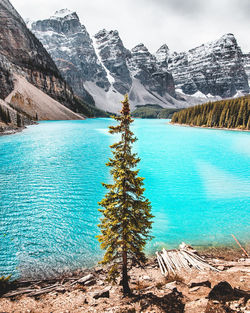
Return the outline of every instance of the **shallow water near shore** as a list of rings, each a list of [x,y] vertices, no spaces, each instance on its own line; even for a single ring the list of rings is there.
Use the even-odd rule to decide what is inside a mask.
[[[39,277],[57,275],[67,270],[94,265],[101,257],[102,253],[97,240],[99,215],[97,202],[101,200],[105,192],[100,182],[110,181],[109,170],[104,164],[111,155],[109,145],[118,139],[108,133],[108,126],[116,122],[109,119],[90,119],[82,121],[56,121],[42,122],[38,125],[29,127],[22,132],[11,136],[0,136],[0,274],[14,273],[14,277],[20,276]],[[140,166],[140,175],[145,177],[146,196],[150,199],[155,217],[152,233],[156,237],[147,245],[146,253],[152,253],[161,247],[174,248],[183,241],[193,245],[233,245],[232,233],[243,243],[249,241],[250,225],[249,215],[250,209],[250,133],[171,126],[167,120],[145,120],[137,119],[132,128],[138,138],[134,148],[141,158]]]

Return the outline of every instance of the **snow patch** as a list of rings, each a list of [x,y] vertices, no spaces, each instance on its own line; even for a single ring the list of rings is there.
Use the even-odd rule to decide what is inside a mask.
[[[50,17],[53,18],[63,18],[69,15],[75,14],[74,13],[74,12],[66,8],[67,9],[63,9],[56,11],[54,15]]]
[[[115,81],[114,77],[112,76],[110,72],[106,67],[102,61],[101,57],[99,55],[99,50],[97,45],[95,41],[95,39],[92,39],[93,46],[97,57],[100,63],[106,72],[108,80],[111,85],[112,86]]]

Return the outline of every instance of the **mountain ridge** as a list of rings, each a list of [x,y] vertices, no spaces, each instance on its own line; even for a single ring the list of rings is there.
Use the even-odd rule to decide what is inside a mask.
[[[30,27],[33,32],[45,46],[65,78],[76,92],[81,83],[92,96],[97,107],[115,112],[119,112],[119,107],[115,103],[121,99],[124,93],[128,93],[131,101],[132,108],[141,105],[150,103],[169,108],[179,108],[197,104],[209,99],[216,100],[221,98],[232,97],[238,93],[249,93],[249,87],[245,70],[244,56],[233,34],[227,34],[216,40],[191,49],[187,52],[171,53],[167,44],[163,44],[154,54],[150,53],[144,44],[139,44],[130,50],[125,47],[117,30],[101,30],[91,38],[84,24],[82,25],[76,12],[61,9],[58,13],[47,19],[31,23]],[[74,82],[74,75],[66,75],[65,73],[69,60],[77,70],[78,76],[78,82]],[[100,71],[98,75],[89,75],[83,68],[89,68],[91,64],[93,67],[99,67]],[[77,50],[78,56],[74,56],[75,43],[74,36],[79,37],[78,47],[84,47]],[[78,33],[74,35],[74,22],[79,26]],[[64,51],[63,61],[57,57]],[[61,30],[66,24],[68,28],[66,33]],[[93,55],[93,60],[88,60],[87,55]],[[214,77],[208,70],[208,66],[214,73]],[[65,37],[63,41],[60,41],[62,33]],[[59,23],[60,27],[55,27],[54,23]],[[43,23],[44,29],[39,28]],[[223,53],[219,53],[220,48]]]
[[[36,94],[44,93],[44,97],[54,106],[53,117],[48,111],[46,114],[46,119],[55,119],[56,115],[55,112],[58,112],[58,119],[62,118],[67,119],[82,119],[87,115],[91,115],[92,108],[81,100],[76,98],[71,88],[66,82],[49,54],[42,44],[28,28],[22,18],[8,0],[0,0],[0,94],[1,101],[8,101],[11,105],[12,97],[7,97],[15,90],[15,86],[23,79],[27,80],[26,90],[37,88]],[[35,120],[38,114],[27,105],[30,100],[24,95],[22,100],[18,105],[15,101],[16,109],[15,107],[16,115],[20,111],[20,116],[22,120],[27,122],[27,118]],[[14,125],[17,121],[16,117],[10,116]],[[60,115],[56,107],[65,112],[64,115]],[[43,117],[42,106],[40,108],[40,117]],[[40,101],[39,97],[35,99],[31,99],[33,102]],[[81,113],[83,115],[76,114],[73,112]],[[35,106],[40,104],[36,103]],[[5,108],[9,107],[5,105]]]

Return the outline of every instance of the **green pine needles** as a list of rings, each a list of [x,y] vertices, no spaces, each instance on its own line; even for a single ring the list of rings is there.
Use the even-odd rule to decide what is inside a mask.
[[[111,168],[110,172],[113,178],[113,184],[103,184],[108,191],[104,198],[98,203],[102,208],[98,210],[103,214],[99,226],[102,232],[98,237],[102,249],[106,250],[105,254],[101,263],[104,264],[111,264],[109,275],[110,279],[116,281],[117,276],[121,274],[121,280],[124,295],[130,294],[128,271],[129,267],[136,263],[143,264],[146,259],[143,250],[147,241],[151,239],[150,231],[152,226],[151,204],[143,195],[144,192],[143,183],[144,178],[138,176],[139,169],[134,169],[138,164],[140,160],[135,153],[132,152],[132,144],[137,140],[129,127],[133,121],[131,118],[129,104],[127,95],[125,95],[121,115],[114,118],[120,125],[108,127],[111,134],[121,134],[120,141],[110,146],[112,150],[113,156],[106,165]]]
[[[181,124],[186,124],[194,126],[214,127],[223,128],[235,128],[245,130],[250,130],[250,96],[249,95],[242,97],[211,102],[181,110],[181,111],[174,113],[171,122]]]

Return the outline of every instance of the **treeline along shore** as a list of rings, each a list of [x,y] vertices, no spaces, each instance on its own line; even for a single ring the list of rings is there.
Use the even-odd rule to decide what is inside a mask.
[[[222,100],[214,102],[210,102],[185,109],[175,113],[172,118],[171,123],[184,124],[192,126],[209,127],[224,128],[233,129],[250,130],[250,95],[247,96],[231,99]]]

